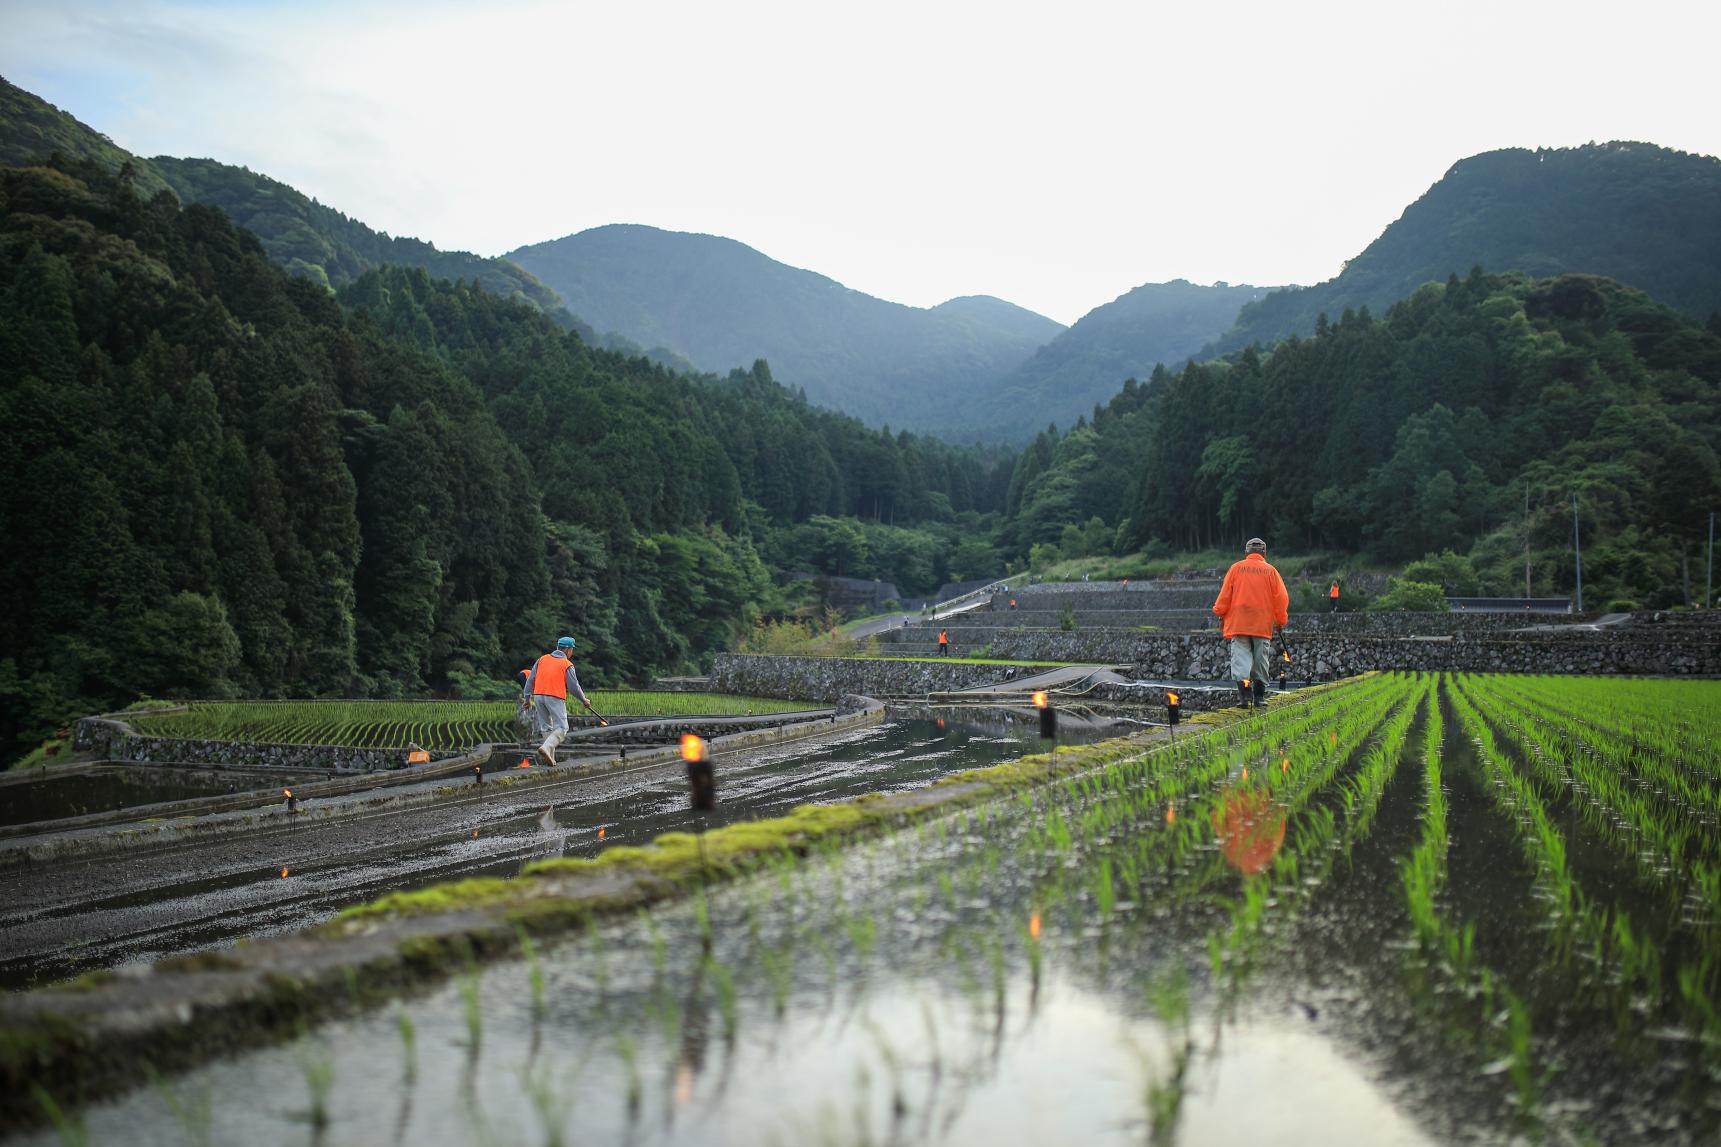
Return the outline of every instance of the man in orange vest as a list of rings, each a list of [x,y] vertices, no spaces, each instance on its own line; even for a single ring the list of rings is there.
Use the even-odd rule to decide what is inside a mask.
[[[1265,681],[1269,668],[1269,654],[1273,635],[1286,625],[1289,595],[1277,570],[1265,561],[1266,543],[1258,537],[1246,542],[1244,558],[1230,566],[1212,610],[1223,622],[1223,636],[1229,641],[1232,675],[1238,682],[1240,707],[1265,704]]]
[[[1331,611],[1336,612],[1338,606],[1340,595],[1340,589],[1338,584],[1335,580],[1331,585],[1329,592],[1329,596],[1331,604]]]
[[[949,640],[947,630],[941,628],[937,640],[941,656],[947,656],[949,649]]]
[[[564,636],[559,639],[555,650],[540,657],[533,666],[524,684],[523,697],[533,704],[536,729],[545,733],[545,739],[537,751],[540,761],[549,768],[556,765],[555,750],[568,731],[567,698],[571,692],[590,710],[591,705],[578,680],[571,658],[576,642],[572,636]]]

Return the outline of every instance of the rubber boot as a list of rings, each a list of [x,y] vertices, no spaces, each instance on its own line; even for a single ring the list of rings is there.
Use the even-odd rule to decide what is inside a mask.
[[[1251,693],[1248,685],[1242,681],[1238,681],[1238,695],[1239,699],[1236,707],[1246,709],[1250,708],[1251,698]]]
[[[1266,704],[1266,688],[1263,680],[1257,679],[1252,682],[1253,694],[1253,700],[1256,707],[1264,707]]]

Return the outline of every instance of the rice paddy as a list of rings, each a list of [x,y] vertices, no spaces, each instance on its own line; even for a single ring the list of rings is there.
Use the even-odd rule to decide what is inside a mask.
[[[764,872],[469,975],[427,996],[327,1026],[287,1046],[237,1056],[82,1113],[89,1142],[136,1142],[140,1127],[173,1134],[175,1112],[196,1111],[218,1141],[303,1142],[307,1118],[334,1142],[647,1143],[1351,1142],[1712,1143],[1721,1131],[1721,854],[1721,684],[1427,674],[1368,677],[1099,769],[860,844],[778,856]]]
[[[297,701],[190,702],[183,711],[125,718],[138,733],[153,736],[279,744],[319,744],[358,748],[390,748],[415,743],[428,750],[465,749],[477,744],[517,741],[514,701]],[[710,693],[588,690],[593,707],[607,717],[730,716],[792,712],[815,707],[811,703]],[[570,706],[572,719],[581,717],[578,704]]]

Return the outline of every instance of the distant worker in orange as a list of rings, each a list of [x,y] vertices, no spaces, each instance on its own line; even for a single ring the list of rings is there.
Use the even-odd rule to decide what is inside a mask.
[[[1017,610],[1018,604],[1015,597],[1011,597],[1009,603],[1009,609],[1013,611]]]
[[[540,761],[549,768],[556,765],[555,750],[568,731],[567,698],[571,692],[590,710],[591,704],[579,682],[571,658],[576,642],[572,636],[563,636],[558,640],[556,649],[540,657],[533,666],[523,686],[523,699],[529,699],[535,708],[533,714],[537,730],[545,735],[537,754]]]
[[[1331,604],[1331,611],[1336,613],[1338,607],[1340,595],[1340,589],[1338,584],[1335,580],[1331,585],[1329,592],[1329,597]]]
[[[938,635],[937,640],[941,656],[948,656],[949,648],[949,639],[947,630],[941,628]]]
[[[1265,682],[1269,669],[1269,654],[1273,636],[1288,623],[1288,592],[1277,570],[1265,560],[1266,544],[1261,538],[1252,538],[1245,544],[1245,557],[1230,567],[1211,611],[1222,620],[1223,636],[1229,641],[1232,676],[1239,684],[1239,708],[1265,704]]]

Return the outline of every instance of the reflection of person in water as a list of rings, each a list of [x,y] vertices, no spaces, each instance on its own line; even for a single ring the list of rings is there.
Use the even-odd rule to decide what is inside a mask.
[[[1246,875],[1258,875],[1271,863],[1282,846],[1285,834],[1285,814],[1263,790],[1233,787],[1225,791],[1211,819],[1224,858],[1230,865]]]

